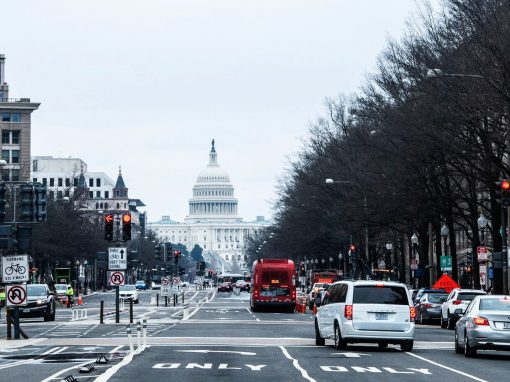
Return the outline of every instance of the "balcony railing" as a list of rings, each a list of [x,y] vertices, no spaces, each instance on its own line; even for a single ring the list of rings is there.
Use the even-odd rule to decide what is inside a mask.
[[[0,98],[0,103],[28,103],[30,102],[30,98]]]

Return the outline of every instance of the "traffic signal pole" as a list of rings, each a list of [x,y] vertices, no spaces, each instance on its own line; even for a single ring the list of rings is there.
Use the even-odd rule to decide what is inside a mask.
[[[507,233],[508,217],[508,213],[507,209],[504,205],[501,210],[502,210],[502,223],[501,227],[502,231],[502,251],[503,271],[502,290],[503,294],[507,294],[509,289],[508,282],[508,252]]]

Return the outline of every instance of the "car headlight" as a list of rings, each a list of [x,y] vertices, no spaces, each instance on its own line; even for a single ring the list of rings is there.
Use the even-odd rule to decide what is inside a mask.
[[[39,305],[43,305],[47,302],[44,300],[37,300],[36,304]]]

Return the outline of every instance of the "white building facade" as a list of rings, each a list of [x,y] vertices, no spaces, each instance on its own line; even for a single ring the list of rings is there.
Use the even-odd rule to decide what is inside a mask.
[[[244,222],[242,218],[238,216],[238,201],[234,194],[234,188],[226,171],[219,166],[213,139],[207,167],[200,172],[192,191],[192,196],[189,202],[189,211],[183,222],[172,221],[169,216],[163,216],[161,220],[148,223],[148,227],[164,242],[180,243],[185,245],[190,252],[195,245],[199,245],[203,250],[204,259],[217,269],[230,270],[234,271],[248,268],[245,259],[244,247],[248,237],[257,230],[269,226],[270,222],[259,216],[252,222]]]

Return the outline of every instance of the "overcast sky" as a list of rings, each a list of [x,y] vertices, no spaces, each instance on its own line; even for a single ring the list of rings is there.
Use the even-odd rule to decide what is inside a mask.
[[[174,220],[182,220],[188,211],[188,201],[198,173],[207,165],[211,139],[215,138],[219,163],[229,174],[239,200],[239,213],[248,221],[259,215],[270,217],[276,182],[291,156],[298,150],[309,124],[324,112],[324,98],[355,92],[374,69],[377,57],[389,36],[399,38],[404,31],[406,20],[418,10],[415,0],[94,0],[80,1],[58,0],[2,0],[1,9],[0,53],[6,54],[6,79],[10,86],[10,97],[28,97],[42,105],[33,113],[32,134],[32,155],[49,155],[57,157],[79,157],[87,163],[89,171],[105,171],[115,180],[120,164],[130,197],[141,199],[147,206],[150,222],[169,214]]]

